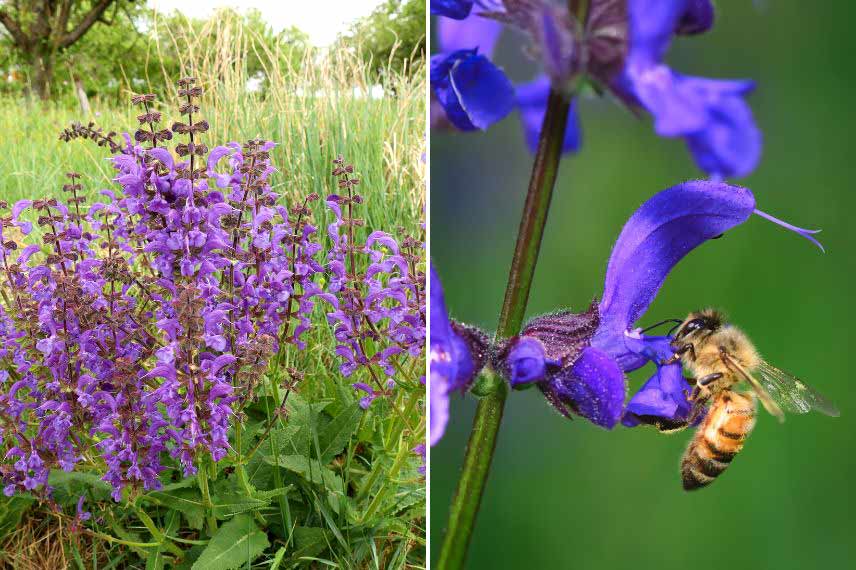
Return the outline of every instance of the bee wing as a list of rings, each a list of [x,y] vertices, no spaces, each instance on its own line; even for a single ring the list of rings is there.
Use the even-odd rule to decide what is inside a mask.
[[[816,410],[824,414],[835,417],[839,416],[840,412],[834,404],[818,392],[792,375],[766,362],[762,361],[758,369],[761,382],[770,394],[786,411],[801,414],[807,413],[812,410]]]
[[[735,369],[751,386],[766,410],[769,413],[778,419],[780,423],[784,421],[784,413],[781,407],[778,405],[776,400],[758,380],[735,359],[727,353],[723,352],[722,357],[728,367]]]

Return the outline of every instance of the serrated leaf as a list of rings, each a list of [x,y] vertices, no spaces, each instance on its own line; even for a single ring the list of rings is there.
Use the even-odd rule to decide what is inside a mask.
[[[231,570],[242,566],[256,558],[270,545],[266,533],[258,527],[250,515],[238,515],[220,527],[198,559],[192,566],[192,570]]]
[[[288,494],[288,493],[293,487],[293,485],[287,485],[287,486],[269,490],[258,491],[254,494],[254,498],[262,500],[270,500],[276,497]]]
[[[322,464],[327,464],[344,449],[351,438],[359,423],[360,419],[365,412],[356,402],[346,408],[329,422],[319,434],[320,460]]]
[[[272,445],[280,455],[292,455],[300,445],[295,441],[295,437],[302,431],[300,425],[288,424],[286,425],[272,429],[268,436],[269,440],[261,444],[259,451],[266,455],[274,455]]]
[[[270,501],[265,499],[248,497],[241,494],[226,494],[228,495],[215,496],[213,500],[213,512],[218,519],[226,519],[233,515],[254,511],[269,506]]]
[[[146,494],[143,498],[152,500],[168,508],[181,512],[187,520],[190,527],[196,529],[202,529],[205,514],[200,491],[194,488],[176,488],[168,492],[160,491],[152,491]]]
[[[274,458],[269,456],[265,457],[265,461],[269,464],[278,466],[297,474],[305,480],[315,484],[323,486],[331,491],[338,493],[343,493],[344,489],[344,485],[341,478],[326,467],[316,460],[311,460],[305,456],[301,455],[292,455],[288,456],[280,456],[278,461]]]
[[[294,426],[298,430],[289,442],[289,448],[284,450],[280,449],[280,453],[285,452],[290,455],[309,455],[310,445],[312,438],[312,433],[317,430],[318,418],[321,412],[331,403],[327,401],[309,403],[296,393],[292,393],[289,397],[286,405],[287,413],[287,419],[286,426]]]

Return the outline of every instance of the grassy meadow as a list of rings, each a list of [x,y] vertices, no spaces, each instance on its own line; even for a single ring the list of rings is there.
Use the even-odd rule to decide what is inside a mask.
[[[384,568],[425,567],[425,485],[413,448],[425,441],[424,389],[417,381],[374,403],[367,413],[359,413],[355,391],[339,372],[332,332],[319,306],[304,351],[284,350],[279,368],[295,367],[306,375],[288,402],[288,420],[268,433],[263,432],[278,402],[270,392],[261,396],[243,435],[261,446],[257,459],[287,444],[306,453],[308,468],[274,469],[257,461],[248,465],[251,485],[260,492],[253,505],[236,505],[224,485],[229,473],[217,475],[212,493],[222,483],[221,530],[250,521],[268,530],[268,538],[252,532],[222,537],[248,547],[230,563],[207,563],[202,552],[216,539],[193,527],[200,517],[196,482],[179,482],[127,504],[114,504],[93,472],[56,481],[56,488],[70,496],[83,492],[106,510],[97,533],[73,533],[64,519],[29,497],[0,498],[0,566],[18,568]],[[384,96],[369,97],[374,81],[364,63],[346,53],[333,53],[292,70],[278,53],[257,53],[265,68],[265,81],[256,89],[246,70],[245,53],[264,49],[232,19],[212,20],[202,33],[216,35],[219,51],[203,52],[188,44],[182,64],[204,89],[200,115],[212,125],[201,141],[210,146],[259,138],[276,141],[270,162],[279,170],[271,176],[273,189],[287,206],[314,192],[323,197],[314,206],[314,223],[323,237],[332,218],[322,199],[338,190],[331,172],[337,154],[354,164],[364,202],[355,213],[366,220],[358,241],[376,229],[398,235],[398,227],[424,241],[425,74],[423,68],[385,75]],[[81,116],[78,109],[0,97],[0,200],[10,201],[60,195],[66,172],[79,171],[90,204],[104,187],[116,189],[108,151],[87,140],[59,141],[59,132],[73,122],[94,122],[106,131],[134,132],[139,108],[92,100],[92,117]],[[150,78],[151,85],[172,85],[157,93],[155,109],[164,113],[161,129],[180,119],[174,78]],[[407,377],[418,379],[424,368],[424,358],[412,361]],[[341,444],[342,451],[331,458],[323,449],[326,442]],[[186,553],[178,558],[163,540]],[[328,485],[328,471],[337,485]]]

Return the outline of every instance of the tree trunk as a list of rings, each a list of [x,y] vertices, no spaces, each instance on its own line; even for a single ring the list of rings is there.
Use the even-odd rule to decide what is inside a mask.
[[[54,75],[55,57],[53,53],[43,53],[34,55],[32,62],[33,75],[32,82],[32,89],[41,100],[47,100],[50,98]]]

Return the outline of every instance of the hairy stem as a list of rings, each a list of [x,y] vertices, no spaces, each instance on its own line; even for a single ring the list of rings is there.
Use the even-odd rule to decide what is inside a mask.
[[[551,89],[523,211],[497,331],[497,339],[503,339],[518,333],[524,317],[559,164],[571,98]],[[488,371],[482,381],[481,398],[478,405],[457,489],[451,505],[447,527],[437,566],[438,570],[456,570],[463,567],[491,464],[508,391],[505,381]]]

